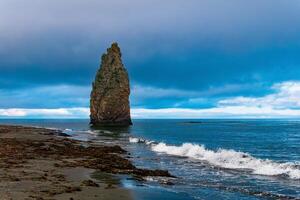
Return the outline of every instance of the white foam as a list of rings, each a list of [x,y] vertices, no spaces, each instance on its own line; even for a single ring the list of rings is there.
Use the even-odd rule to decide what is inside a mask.
[[[146,145],[150,145],[156,143],[153,141],[146,140],[141,138],[129,137],[129,142],[132,143],[145,143]]]
[[[220,149],[216,151],[208,150],[202,145],[193,144],[189,143],[185,143],[180,146],[176,146],[168,145],[164,143],[160,143],[158,144],[152,144],[151,149],[156,152],[179,156],[186,157],[208,162],[209,164],[229,169],[244,169],[251,170],[253,174],[265,175],[269,176],[280,175],[286,175],[292,179],[300,179],[300,173],[299,164],[295,163],[280,163],[272,161],[272,160],[256,158],[246,153],[236,151],[232,150]]]
[[[85,130],[87,131],[82,131],[82,132],[93,135],[97,135],[97,132],[95,131],[89,130]]]
[[[144,178],[146,179],[144,180],[152,182],[156,180],[152,177],[150,176],[148,176]]]
[[[154,141],[149,141],[147,140],[145,141],[146,145],[158,144]]]
[[[130,137],[129,140],[130,143],[146,143],[146,140],[139,138]]]
[[[136,138],[130,137],[129,140],[130,143],[138,143],[139,142],[139,138]]]

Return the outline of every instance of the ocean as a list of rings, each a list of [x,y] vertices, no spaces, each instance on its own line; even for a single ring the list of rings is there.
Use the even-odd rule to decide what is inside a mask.
[[[247,120],[229,119],[223,120],[208,119],[190,120],[168,119],[134,120],[134,125],[128,128],[103,128],[96,130],[89,127],[88,120],[78,119],[41,119],[35,120],[31,119],[23,120],[0,119],[0,124],[18,124],[61,129],[76,139],[108,144],[118,144],[127,150],[136,166],[147,168],[156,168],[169,170],[171,174],[176,176],[176,179],[169,179],[148,177],[146,182],[137,182],[127,177],[120,179],[122,186],[132,190],[134,198],[138,200],[163,200],[167,199],[174,200],[180,199],[184,200],[197,199],[222,199],[227,200],[243,199],[247,200],[262,199],[300,199],[300,120]]]

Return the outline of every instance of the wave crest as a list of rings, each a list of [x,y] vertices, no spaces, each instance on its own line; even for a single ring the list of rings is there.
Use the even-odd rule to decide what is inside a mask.
[[[223,168],[232,169],[244,169],[251,170],[253,174],[272,176],[279,175],[283,175],[287,176],[292,179],[300,179],[300,172],[299,165],[295,163],[280,163],[272,161],[272,160],[256,158],[247,153],[242,152],[238,152],[233,150],[220,149],[216,151],[209,150],[204,147],[206,146],[189,143],[185,143],[180,146],[176,146],[168,145],[164,143],[159,143],[157,144],[153,144],[151,147],[152,150],[159,153],[164,153],[170,155],[192,158],[198,160],[205,161],[212,165],[218,166]]]
[[[130,143],[143,143],[147,145],[155,144],[155,142],[153,141],[151,141],[139,138],[130,137],[129,140]]]

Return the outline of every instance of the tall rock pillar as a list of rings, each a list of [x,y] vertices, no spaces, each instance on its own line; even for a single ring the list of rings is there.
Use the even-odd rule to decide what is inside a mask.
[[[95,126],[128,126],[132,124],[130,113],[130,105],[129,100],[130,90],[129,79],[127,71],[124,66],[121,59],[121,52],[119,47],[117,43],[113,43],[110,48],[107,49],[107,53],[102,55],[102,59],[100,68],[97,73],[95,79],[93,83],[90,102],[90,123]]]

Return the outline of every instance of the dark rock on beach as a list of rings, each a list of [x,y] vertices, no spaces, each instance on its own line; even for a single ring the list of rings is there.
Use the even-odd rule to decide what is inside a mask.
[[[111,174],[128,174],[141,179],[146,176],[154,176],[173,177],[168,171],[160,170],[141,169],[134,166],[130,160],[126,159],[128,153],[119,146],[106,146],[74,140],[63,136],[59,130],[51,130],[42,128],[38,128],[17,126],[8,126],[0,125],[0,196],[4,199],[17,199],[55,199],[59,200],[72,198],[85,200],[102,199],[126,199],[127,192],[119,193],[125,197],[123,198],[108,191],[99,181],[87,179],[94,170]],[[102,195],[101,199],[98,195]],[[114,190],[119,190],[115,187]]]
[[[92,125],[97,126],[128,126],[132,124],[130,113],[130,105],[129,100],[130,90],[129,79],[127,71],[124,66],[121,59],[121,52],[119,47],[117,43],[113,43],[109,49],[107,49],[107,53],[103,54],[100,68],[96,75],[95,81],[93,83],[90,102],[90,121]]]

